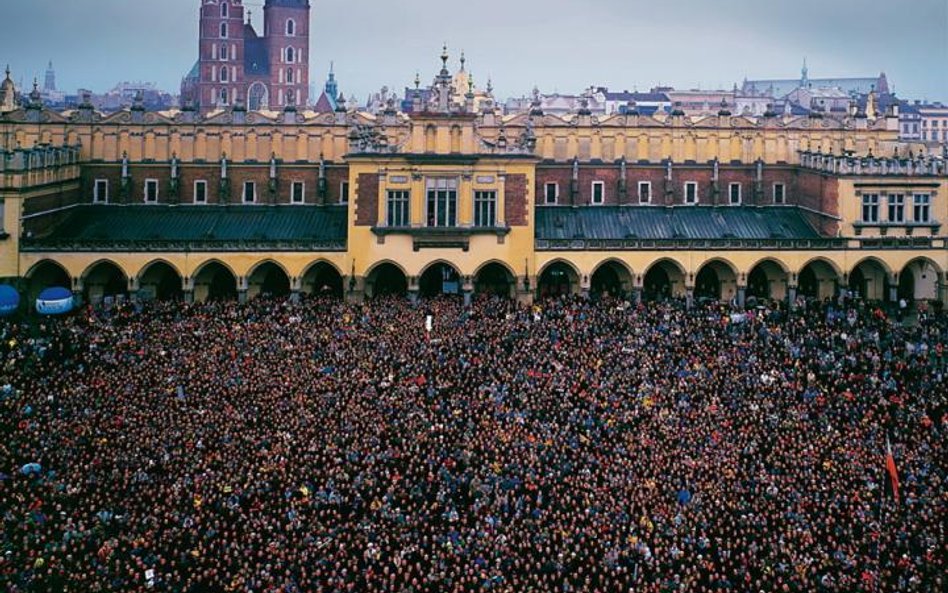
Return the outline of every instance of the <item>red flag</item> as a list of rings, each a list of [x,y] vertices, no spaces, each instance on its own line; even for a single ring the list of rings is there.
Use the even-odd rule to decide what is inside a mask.
[[[899,502],[899,481],[897,469],[894,457],[892,452],[891,445],[887,436],[886,470],[890,477],[892,493],[897,505]]]

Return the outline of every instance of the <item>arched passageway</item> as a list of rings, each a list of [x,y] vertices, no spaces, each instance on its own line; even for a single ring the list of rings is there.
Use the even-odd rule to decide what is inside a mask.
[[[141,300],[172,301],[180,301],[183,295],[181,277],[173,267],[164,261],[158,261],[149,265],[139,276],[139,285],[138,296]]]
[[[265,297],[284,298],[290,295],[291,287],[291,282],[289,277],[282,267],[271,261],[267,261],[257,266],[247,278],[247,297],[251,299],[259,297]]]
[[[462,281],[459,273],[456,268],[448,264],[439,262],[428,267],[422,274],[419,281],[419,292],[422,297],[433,297],[441,295],[457,295],[461,294],[462,286]]]
[[[477,273],[474,279],[474,289],[476,294],[481,295],[501,296],[507,298],[512,298],[514,295],[515,283],[516,281],[512,273],[504,266],[498,263],[489,263],[481,268]]]
[[[210,262],[200,269],[194,278],[194,298],[195,302],[216,301],[232,301],[237,299],[237,279],[230,269],[218,262]]]
[[[302,280],[302,289],[304,293],[317,296],[330,296],[336,298],[341,298],[344,293],[343,278],[336,268],[330,264],[325,262],[319,262],[308,269]]]
[[[926,258],[918,258],[906,263],[899,275],[898,297],[910,302],[917,301],[932,301],[938,299],[940,271],[932,261]]]
[[[798,276],[798,296],[813,300],[823,300],[835,297],[839,290],[840,278],[834,267],[826,261],[817,259],[810,262],[802,268]]]
[[[538,281],[538,291],[540,297],[554,297],[570,295],[576,293],[579,286],[579,275],[571,266],[563,262],[558,261],[551,264],[546,267],[541,274]]]
[[[407,278],[402,270],[393,264],[389,263],[384,263],[375,267],[369,274],[366,279],[366,297],[373,298],[391,296],[403,296],[407,293],[408,285]]]
[[[747,278],[747,285],[746,294],[748,299],[769,300],[784,300],[787,296],[788,276],[785,270],[778,264],[771,260],[766,260],[754,266]]]
[[[715,260],[707,263],[701,267],[695,277],[695,298],[700,300],[713,301],[729,301],[737,296],[736,274],[732,268],[723,262]]]
[[[870,301],[887,301],[890,287],[889,276],[884,266],[878,261],[874,259],[866,259],[859,263],[852,271],[849,276],[849,289],[853,298],[860,298]]]
[[[685,287],[685,274],[681,267],[669,260],[662,260],[650,266],[645,275],[643,281],[643,298],[647,301],[661,301],[671,298],[678,298],[684,295]]]
[[[51,260],[43,260],[33,267],[27,277],[27,292],[26,297],[31,308],[41,292],[47,288],[58,287],[64,288],[68,290],[72,290],[72,281],[67,271],[59,264]]]
[[[621,298],[627,296],[631,292],[633,282],[632,275],[625,266],[615,261],[610,261],[602,264],[593,273],[590,283],[590,293],[595,297],[610,297]]]
[[[124,272],[114,263],[107,261],[103,261],[93,265],[83,274],[83,295],[86,302],[94,305],[107,304],[116,299],[121,299],[128,296],[128,279]]]

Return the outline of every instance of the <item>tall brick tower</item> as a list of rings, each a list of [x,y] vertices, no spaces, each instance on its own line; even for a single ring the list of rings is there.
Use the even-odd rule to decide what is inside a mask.
[[[269,97],[271,107],[282,108],[289,104],[300,106],[307,105],[309,101],[309,27],[310,5],[309,0],[266,0],[264,8],[264,36],[269,47],[270,79]]]
[[[244,78],[244,8],[241,0],[202,0],[200,17],[198,74],[199,80],[194,98],[205,112],[216,107],[231,106],[237,99],[244,100],[245,89]]]

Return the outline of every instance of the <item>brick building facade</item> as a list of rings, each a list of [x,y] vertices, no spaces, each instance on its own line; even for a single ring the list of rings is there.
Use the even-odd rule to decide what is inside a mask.
[[[205,113],[230,106],[241,105],[252,110],[308,105],[309,100],[309,0],[266,0],[264,7],[264,28],[262,36],[253,27],[241,0],[201,0],[198,61],[181,83],[182,107],[194,107]]]

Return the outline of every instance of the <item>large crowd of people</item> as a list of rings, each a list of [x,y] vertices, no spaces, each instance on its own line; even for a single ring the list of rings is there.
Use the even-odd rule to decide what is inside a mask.
[[[946,587],[948,321],[941,313],[899,321],[863,303],[816,303],[790,312],[760,308],[738,313],[716,305],[687,308],[679,303],[636,305],[609,299],[558,298],[527,307],[496,299],[477,299],[472,306],[446,296],[417,304],[394,298],[358,305],[318,298],[294,303],[271,299],[237,303],[124,305],[59,318],[0,323],[0,508],[3,524],[0,591],[18,592],[335,593],[878,592],[934,592]],[[888,442],[897,468],[898,488],[886,468]]]

